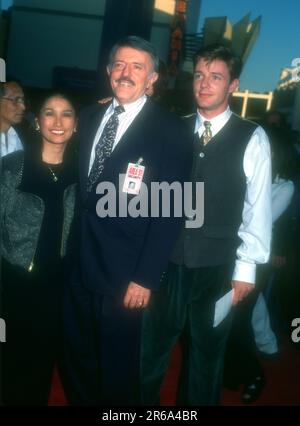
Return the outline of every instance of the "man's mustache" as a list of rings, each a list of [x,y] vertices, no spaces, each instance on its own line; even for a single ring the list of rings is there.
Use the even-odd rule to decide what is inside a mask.
[[[134,81],[133,81],[130,79],[125,77],[121,77],[115,81],[118,83],[125,82],[127,82],[132,85],[135,85]]]

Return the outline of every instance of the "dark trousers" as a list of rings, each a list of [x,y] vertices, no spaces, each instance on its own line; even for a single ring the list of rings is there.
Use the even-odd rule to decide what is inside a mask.
[[[34,406],[47,405],[52,379],[54,364],[58,361],[61,342],[60,335],[61,282],[44,279],[23,279],[13,279],[11,274],[9,281],[5,280],[3,284],[3,290],[1,294],[1,300],[2,306],[1,317],[5,319],[6,325],[6,342],[1,344],[1,368],[0,375],[2,404],[6,406]]]
[[[252,324],[252,314],[258,294],[255,292],[249,294],[246,298],[235,307],[233,311],[233,318],[232,325],[227,344],[225,359],[224,380],[224,385],[230,388],[233,388],[241,384],[247,384],[254,381],[253,380],[257,377],[262,375],[262,369],[257,357],[257,352]]]
[[[149,308],[144,314],[142,344],[141,369],[143,404],[159,404],[159,392],[169,361],[171,351],[177,340],[181,335],[183,351],[183,363],[179,382],[178,397],[178,404],[187,405],[215,405],[219,403],[222,380],[223,362],[225,347],[230,325],[230,315],[218,326],[213,329],[213,324],[216,301],[231,289],[231,283],[232,265],[189,269],[184,266],[170,264],[164,280],[158,293],[152,295]]]
[[[233,388],[241,384],[247,384],[252,383],[255,378],[262,375],[263,371],[258,359],[253,327],[252,326],[252,314],[259,294],[264,288],[272,270],[270,264],[260,265],[257,269],[257,283],[251,293],[241,302],[236,305],[233,310],[233,316],[232,325],[227,344],[225,359],[224,380],[224,385],[230,388]]]
[[[141,311],[125,309],[122,304],[122,298],[115,298],[108,296],[91,293],[78,282],[74,282],[65,289],[64,308],[64,343],[63,382],[69,402],[73,405],[137,405],[140,401],[139,383],[140,355]]]

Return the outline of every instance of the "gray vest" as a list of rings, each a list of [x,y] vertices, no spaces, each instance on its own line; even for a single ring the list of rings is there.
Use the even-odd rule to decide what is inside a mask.
[[[240,242],[237,233],[242,220],[242,216],[246,187],[246,179],[243,168],[243,158],[248,143],[257,125],[233,114],[225,125],[205,147],[196,133],[194,139],[194,158],[191,181],[196,182],[204,182],[204,223],[201,228],[191,229],[183,227],[176,243],[170,260],[176,264],[183,264],[190,268],[220,265],[231,262],[235,259],[236,250]],[[195,116],[187,119],[193,130],[195,125]]]

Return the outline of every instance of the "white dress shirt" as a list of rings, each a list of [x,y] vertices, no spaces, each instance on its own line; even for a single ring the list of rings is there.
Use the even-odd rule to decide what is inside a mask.
[[[1,143],[1,147],[0,158],[15,151],[22,150],[23,150],[23,146],[21,141],[17,133],[14,129],[13,127],[10,127],[8,131],[4,133],[5,132],[0,132]]]
[[[258,126],[252,135],[247,145],[244,156],[243,163],[243,167],[246,178],[246,190],[241,223],[238,231],[238,235],[242,241],[236,252],[236,261],[232,279],[249,283],[255,283],[256,265],[266,263],[270,254],[270,247],[272,224],[271,195],[271,159],[270,148],[268,138],[262,127]],[[195,131],[201,136],[204,130],[203,121],[210,121],[212,134],[213,138],[219,132],[228,121],[232,113],[229,106],[223,113],[209,120],[204,117],[198,112],[195,127]],[[212,139],[209,143],[213,143]]]
[[[143,95],[143,96],[134,102],[129,104],[123,105],[125,110],[124,112],[118,115],[119,123],[114,144],[111,151],[113,151],[126,131],[143,107],[147,99],[147,95]],[[104,128],[107,122],[114,112],[114,108],[119,105],[115,98],[112,102],[105,113],[96,133],[93,144],[90,157],[89,170],[90,173],[95,157],[95,148],[102,134]]]

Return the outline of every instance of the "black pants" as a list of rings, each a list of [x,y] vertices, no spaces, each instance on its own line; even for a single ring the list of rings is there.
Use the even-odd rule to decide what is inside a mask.
[[[24,278],[24,274],[15,275],[9,274],[9,279],[5,278],[2,283],[3,285],[1,297],[2,310],[1,317],[6,321],[6,342],[1,344],[1,379],[2,401],[3,405],[19,406],[24,405],[32,406],[47,405],[52,378],[54,364],[58,361],[61,342],[59,330],[60,330],[61,286],[60,282],[46,278],[30,276]]]
[[[224,381],[224,385],[228,387],[235,387],[241,384],[247,384],[253,382],[254,378],[262,375],[263,371],[258,359],[253,327],[252,326],[252,313],[260,291],[264,289],[266,283],[270,275],[271,267],[268,265],[261,265],[257,270],[257,283],[251,293],[241,302],[237,304],[233,311],[233,318],[232,325],[227,344],[225,360]]]
[[[191,269],[181,266],[170,264],[164,281],[158,293],[152,296],[150,306],[145,313],[143,327],[141,369],[143,402],[150,405],[159,403],[159,392],[168,364],[172,348],[177,340],[181,335],[183,346],[183,363],[179,382],[178,397],[177,403],[187,405],[215,405],[219,403],[222,382],[223,360],[226,341],[230,325],[230,315],[218,326],[213,329],[213,324],[216,301],[231,289],[231,279],[232,269],[231,265]]]
[[[84,405],[88,406],[99,405],[136,405],[140,403],[139,379],[140,363],[140,337],[142,312],[137,310],[124,309],[122,297],[116,298],[89,292],[78,282],[74,282],[66,288],[64,300],[64,349],[63,380],[69,402],[73,405]]]

